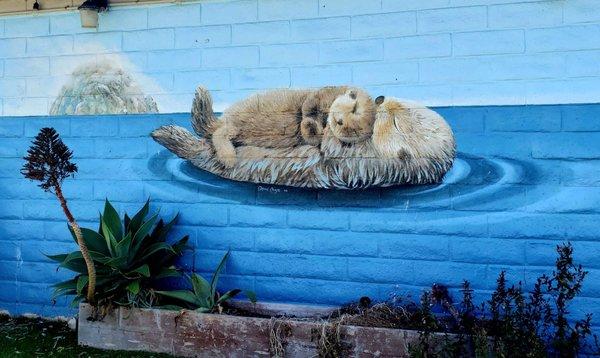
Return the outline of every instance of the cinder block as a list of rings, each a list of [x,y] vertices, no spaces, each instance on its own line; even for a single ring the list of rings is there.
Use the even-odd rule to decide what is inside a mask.
[[[230,226],[239,226],[246,227],[244,226],[261,227],[284,227],[286,224],[286,212],[284,209],[258,206],[232,206],[230,209]]]
[[[291,69],[291,83],[292,87],[319,87],[329,85],[341,85],[351,83],[352,79],[351,67],[347,66],[315,66],[311,67],[295,67]]]
[[[122,44],[123,34],[120,32],[110,32],[106,33],[76,34],[74,38],[74,47],[73,49],[74,53],[82,54],[91,53],[91,54],[98,53],[106,53],[119,52],[123,49]]]
[[[10,307],[10,304],[14,304],[17,300],[16,299],[18,296],[18,283],[12,278],[8,280],[0,280],[0,304],[2,309],[6,309],[6,307]],[[1,260],[0,265],[2,265],[1,261],[2,262],[6,262]],[[12,314],[13,311],[9,309]]]
[[[593,0],[575,0],[564,4],[563,16],[565,24],[566,23],[591,22],[600,20],[600,15],[597,10],[597,3]]]
[[[352,33],[352,38],[375,37],[392,37],[416,34],[417,25],[415,12],[401,12],[397,13],[392,13],[368,15],[354,16],[351,21]]]
[[[575,240],[576,239],[589,239],[597,237],[597,232],[594,221],[598,219],[598,215],[568,214],[536,214],[518,213],[495,213],[489,215],[489,233],[491,237],[522,238],[534,238],[543,239],[550,238]]]
[[[486,31],[458,33],[452,35],[453,50],[453,54],[458,56],[463,55],[501,54],[512,53],[522,53],[525,49],[525,36],[523,30],[503,30],[499,31]]]
[[[31,37],[48,35],[50,30],[50,16],[30,16],[28,17],[9,17],[4,20],[4,36],[9,37]]]
[[[525,187],[512,185],[498,185],[494,194],[488,196],[468,195],[473,192],[483,192],[488,184],[484,180],[484,185],[453,185],[451,190],[452,192],[452,208],[456,210],[477,211],[484,211],[488,212],[495,211],[517,211],[526,205],[526,200]]]
[[[317,210],[288,210],[288,225],[293,228],[308,229],[349,230],[349,217],[347,213],[341,212],[336,212]]]
[[[96,158],[105,158],[109,159],[120,158],[147,158],[147,153],[146,144],[148,140],[145,138],[104,138],[100,139],[95,139],[94,145]]]
[[[418,62],[403,62],[401,63],[377,64],[367,63],[369,64],[358,64],[353,67],[353,83],[359,86],[372,85],[394,84],[403,83],[414,83],[418,82],[419,74]]]
[[[0,200],[0,219],[21,219],[23,214],[23,202],[19,200]]]
[[[311,231],[304,230],[304,235],[313,238],[313,248],[311,252],[314,254],[334,256],[370,257],[376,257],[378,254],[378,245],[376,237],[381,236],[378,234],[373,235],[361,233],[355,233],[336,231],[337,232],[319,230]]]
[[[232,28],[232,43],[237,44],[266,43],[276,43],[288,41],[290,36],[290,28],[289,21],[273,21],[271,22],[266,22],[242,24],[234,24]]]
[[[353,281],[376,283],[385,283],[410,284],[414,282],[415,276],[415,262],[403,260],[395,259],[365,258],[348,258],[348,278]]]
[[[452,288],[461,287],[464,280],[470,281],[472,288],[486,288],[487,280],[486,265],[435,261],[420,261],[415,265],[415,269],[419,273],[415,275],[414,285],[430,287],[434,283],[440,284]]]
[[[260,47],[260,64],[264,66],[280,66],[301,65],[306,66],[318,64],[319,52],[318,44],[314,43],[303,43],[301,44],[286,44],[266,45]]]
[[[88,116],[81,118],[73,118],[71,121],[71,137],[112,137],[118,135],[118,123],[119,125],[118,117],[104,117],[100,118],[96,116]],[[90,145],[93,142],[89,141]]]
[[[322,16],[356,15],[378,12],[381,10],[381,0],[364,1],[360,0],[319,0],[319,15]]]
[[[290,86],[290,70],[287,68],[267,68],[263,69],[231,69],[231,87],[237,89],[255,89],[286,88]]]
[[[214,48],[203,49],[202,60],[203,67],[254,67],[258,65],[259,61],[259,51],[258,47],[252,46],[242,46],[238,47]]]
[[[200,4],[180,4],[169,4],[164,6],[152,7],[148,8],[148,27],[151,28],[176,27],[189,26],[196,26],[200,24]]]
[[[381,234],[368,234],[367,238],[374,237],[378,247],[379,256],[389,258],[394,258],[408,260],[448,260],[450,256],[449,242],[456,239],[455,237],[428,235],[413,235]],[[471,238],[470,240],[476,240]]]
[[[109,12],[103,12],[99,14],[99,23],[98,30],[103,32],[106,31],[122,31],[141,30],[148,27],[148,9],[144,8],[114,8]]]
[[[506,4],[492,5],[488,7],[489,26],[493,28],[525,28],[560,25],[563,20],[563,3],[550,1],[544,2],[537,2]],[[574,7],[568,4],[565,9]]]
[[[258,0],[258,16],[259,20],[285,20],[299,18],[311,18],[317,16],[319,7],[318,0]]]
[[[31,38],[27,39],[27,52],[29,56],[46,56],[67,55],[73,52],[73,37],[70,35],[60,35],[62,36],[40,37]]]
[[[47,75],[49,74],[49,58],[45,57],[33,57],[29,58],[9,59],[4,60],[4,67],[7,77],[23,77]]]
[[[179,223],[184,225],[215,226],[226,226],[228,221],[228,209],[226,205],[208,205],[204,204],[200,206],[196,205],[184,205],[178,204],[177,207],[180,214],[180,218]],[[202,210],[199,209],[201,206]]]
[[[450,241],[452,261],[485,264],[496,264],[523,265],[525,262],[525,242],[521,240],[491,239],[452,238]]]
[[[600,68],[597,60],[600,55],[600,51],[573,51],[565,54],[566,60],[566,72],[569,77],[594,76],[600,76]]]
[[[61,75],[68,75],[72,73],[75,68],[83,64],[92,64],[96,63],[96,55],[83,55],[61,56],[52,56],[50,59],[50,74],[54,76]]]
[[[558,106],[504,106],[487,110],[486,118],[486,128],[492,131],[515,132],[551,132],[560,131],[561,127],[561,108]]]
[[[320,46],[320,62],[325,63],[353,62],[364,61],[375,61],[383,59],[383,42],[380,40],[357,40],[355,41],[344,41],[321,43]]]
[[[175,28],[175,48],[185,48],[208,47],[227,45],[231,43],[231,27],[228,25],[216,25],[212,26],[188,27]]]
[[[442,34],[438,35],[410,36],[405,37],[386,39],[384,42],[385,51],[384,56],[386,60],[404,59],[411,58],[438,57],[450,56],[452,51],[451,44],[451,38],[449,34]]]
[[[592,104],[588,105],[565,105],[561,106],[562,122],[562,129],[565,131],[600,131],[600,106]]]
[[[81,25],[80,15],[76,12],[69,12],[62,14],[53,14],[53,16],[50,16],[50,34],[55,35],[71,35],[77,33],[86,33],[95,32],[97,29],[83,28]],[[103,16],[102,14],[99,16]]]
[[[454,132],[480,133],[484,131],[484,121],[487,111],[485,108],[475,107],[437,107],[433,109],[442,116],[448,123]]]
[[[349,17],[333,17],[335,18],[313,19],[292,20],[291,25],[291,39],[294,41],[302,41],[326,39],[341,39],[350,38],[351,30],[351,23]]]
[[[600,200],[600,187],[574,187],[551,185],[528,186],[527,193],[527,211],[554,213],[600,213],[600,208],[597,204]]]
[[[538,134],[532,141],[532,155],[534,158],[547,159],[596,159],[600,157],[600,148],[595,144],[600,138],[600,133],[563,133],[559,135],[555,134]]]
[[[528,30],[526,33],[527,52],[538,52],[561,51],[595,49],[600,48],[600,25],[594,24],[584,25],[534,29]]]
[[[242,0],[240,1],[223,1],[202,3],[201,18],[202,24],[226,24],[248,22],[256,21],[258,16],[257,1],[255,0]]]
[[[173,29],[155,29],[149,30],[127,32],[123,33],[123,50],[128,51],[147,50],[170,49],[174,47],[174,39],[175,37]]]
[[[409,1],[387,0],[382,0],[382,9],[384,12],[399,11],[420,10],[434,8],[445,8],[450,2],[450,0],[439,0],[417,1]]]
[[[199,249],[220,250],[231,250],[235,251],[242,250],[253,250],[255,246],[254,243],[254,237],[255,233],[253,229],[228,228],[217,227],[213,228],[203,228],[197,231],[197,238],[194,242],[194,246]],[[268,251],[261,247],[260,251]]]
[[[0,39],[0,47],[2,48],[2,52],[0,52],[0,58],[22,57],[25,56],[27,39],[23,38],[12,38],[10,39]]]
[[[481,29],[487,27],[487,10],[486,6],[474,6],[470,7],[462,7],[438,9],[418,11],[417,15],[418,33],[432,32],[455,31]]]
[[[261,252],[307,254],[313,253],[317,254],[321,254],[323,253],[314,251],[313,240],[325,232],[319,231],[313,231],[286,229],[261,229],[254,232],[255,238],[255,248]]]
[[[144,192],[144,184],[138,181],[104,180],[95,180],[93,183],[93,200],[103,200],[108,199],[112,201],[129,202],[139,203],[144,201],[147,197]]]
[[[201,85],[212,91],[213,90],[217,90],[228,89],[230,84],[230,70],[201,70],[199,71],[188,71],[175,73],[174,84],[174,89],[177,93],[183,91],[193,93],[198,86]]]
[[[150,52],[148,54],[148,62],[147,66],[149,70],[162,70],[166,71],[181,70],[190,70],[203,67],[201,66],[202,56],[202,50],[198,49],[187,49],[183,50],[174,50]]]

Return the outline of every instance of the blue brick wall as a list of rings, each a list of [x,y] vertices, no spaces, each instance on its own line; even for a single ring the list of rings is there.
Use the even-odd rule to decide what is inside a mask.
[[[0,115],[46,115],[53,100],[73,69],[81,63],[111,61],[121,63],[156,101],[161,112],[188,112],[195,85],[203,84],[214,93],[218,111],[253,91],[285,87],[314,87],[330,84],[353,84],[365,87],[375,95],[383,94],[419,100],[429,105],[481,105],[591,103],[600,99],[600,5],[597,0],[433,0],[420,1],[382,0],[220,0],[216,1],[187,1],[161,5],[115,6],[101,15],[98,30],[82,29],[77,11],[0,17]]]
[[[591,271],[581,296],[572,310],[575,317],[590,311],[600,318],[600,266],[598,259],[600,239],[600,104],[576,105],[456,107],[437,107],[455,131],[460,155],[442,185],[347,191],[306,190],[232,182],[199,171],[167,152],[147,136],[152,129],[169,122],[187,126],[189,114],[86,117],[4,117],[0,121],[0,308],[16,313],[33,312],[49,315],[72,313],[63,301],[51,306],[49,284],[70,276],[68,272],[59,270],[42,255],[75,249],[56,199],[20,176],[21,159],[40,126],[55,126],[73,150],[80,169],[75,178],[66,180],[64,190],[72,209],[84,226],[94,227],[104,199],[108,197],[121,212],[137,210],[148,197],[165,218],[179,211],[181,217],[176,234],[189,234],[195,249],[181,261],[186,269],[210,273],[227,248],[233,250],[222,283],[222,289],[237,286],[256,290],[260,300],[328,304],[341,304],[364,295],[383,300],[392,292],[417,294],[436,281],[456,290],[464,278],[470,280],[479,298],[489,293],[500,270],[505,269],[513,283],[521,279],[528,288],[535,276],[552,268],[556,244],[569,240],[574,244],[576,259]]]

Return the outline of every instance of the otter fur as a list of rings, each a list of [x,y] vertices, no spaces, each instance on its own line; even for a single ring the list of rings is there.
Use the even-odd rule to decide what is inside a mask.
[[[276,90],[254,95],[233,105],[224,112],[222,118],[211,126],[210,135],[217,158],[221,164],[228,168],[233,168],[238,158],[236,151],[236,146],[258,146],[270,148],[288,148],[304,144],[318,145],[323,131],[322,123],[314,118],[313,114],[317,116],[326,111],[338,95],[351,92],[354,111],[368,117],[367,122],[372,122],[374,115],[372,100],[367,93],[358,89],[352,89],[345,87],[327,87],[316,91],[306,90]],[[348,132],[349,137],[355,132]],[[201,94],[203,89],[196,91]]]
[[[164,126],[152,131],[152,138],[182,158],[190,160],[193,165],[220,176],[238,181],[312,188],[358,189],[379,186],[383,187],[406,184],[429,184],[439,182],[452,166],[456,151],[453,133],[443,118],[433,111],[419,104],[392,98],[378,97],[376,107],[376,113],[371,135],[367,139],[353,143],[345,142],[332,133],[330,122],[335,120],[335,116],[328,115],[328,123],[323,132],[323,137],[319,147],[305,144],[288,147],[274,148],[257,145],[242,145],[235,148],[239,160],[230,168],[224,167],[217,158],[215,149],[209,135],[199,138],[183,128],[175,126]],[[212,112],[210,94],[200,89],[194,103],[195,108],[203,110],[202,116],[207,122],[197,122],[193,125],[203,133],[218,121]]]

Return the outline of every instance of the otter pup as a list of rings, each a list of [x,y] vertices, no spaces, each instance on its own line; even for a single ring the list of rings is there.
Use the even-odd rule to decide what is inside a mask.
[[[339,111],[348,111],[349,121],[358,121],[360,116],[368,116],[363,121],[371,124],[374,119],[374,108],[373,101],[367,93],[357,88],[341,87],[327,87],[316,91],[306,90],[276,90],[254,95],[233,105],[224,112],[221,119],[213,123],[211,138],[218,161],[227,168],[233,167],[237,161],[236,146],[256,146],[266,148],[289,148],[305,144],[318,146],[323,132],[322,113],[326,113],[329,101],[333,102],[340,92],[346,98],[344,107],[340,105]],[[351,142],[355,140],[357,135],[362,138],[363,134],[356,131],[359,126],[349,123],[343,126],[353,129],[345,132],[342,141]],[[343,121],[343,117],[340,112],[339,120]]]

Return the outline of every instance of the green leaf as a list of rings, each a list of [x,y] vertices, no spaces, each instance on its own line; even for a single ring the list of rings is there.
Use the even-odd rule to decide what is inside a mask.
[[[135,280],[128,284],[126,288],[127,288],[127,290],[135,295],[136,295],[139,293],[140,289],[140,282],[139,280]]]
[[[212,277],[211,284],[211,288],[212,296],[214,296],[216,292],[216,289],[219,277],[222,270],[225,266],[225,265],[230,253],[228,250],[221,260],[219,264]]]
[[[179,277],[182,275],[181,274],[178,270],[173,267],[169,268],[164,268],[153,278],[158,279],[170,277]]]
[[[101,221],[102,231],[103,235],[105,239],[106,245],[108,248],[110,255],[114,257],[116,253],[116,249],[117,243],[118,243],[110,229],[103,218],[102,223]]]
[[[150,269],[147,263],[143,265],[130,272],[131,273],[138,273],[145,277],[150,277]]]
[[[154,292],[160,295],[177,299],[191,304],[199,307],[199,303],[196,297],[193,293],[194,292],[183,290],[177,290],[173,291],[156,291]]]
[[[206,299],[211,297],[211,288],[210,283],[201,276],[195,273],[191,274],[191,280],[194,293],[198,298]]]
[[[133,255],[135,256],[142,246],[144,240],[152,228],[159,214],[155,214],[138,229],[133,239]]]
[[[84,240],[84,242],[89,250],[94,251],[101,253],[105,255],[110,255],[110,251],[106,245],[106,241],[98,232],[85,228],[81,228],[82,235]],[[69,224],[69,229],[74,240],[77,243],[76,237],[72,229]]]
[[[152,255],[157,252],[162,250],[174,253],[172,246],[166,243],[160,242],[159,243],[155,243],[148,247],[141,256],[141,257],[136,260],[136,262],[143,262],[149,258]]]
[[[170,222],[159,229],[158,230],[159,226],[154,230],[156,231],[152,233],[152,236],[156,238],[157,241],[165,241],[169,232],[176,223],[178,221],[179,215],[180,214],[176,214],[172,220]]]
[[[246,290],[245,289],[244,293],[250,302],[254,304],[257,302],[257,297],[255,292],[254,291]]]
[[[134,216],[131,220],[128,230],[129,231],[134,233],[138,231],[143,222],[144,219],[148,213],[149,209],[149,199],[148,199],[145,205]]]
[[[78,279],[77,280],[77,285],[76,290],[77,294],[81,294],[83,289],[88,283],[88,276],[86,275],[80,275]]]
[[[129,228],[131,220],[131,218],[125,212],[124,217],[124,231],[125,233],[129,232]]]
[[[66,254],[48,255],[44,254],[45,256],[54,261],[61,263],[66,259],[67,255],[68,254]]]
[[[72,271],[83,274],[87,274],[87,267],[80,251],[76,251],[67,255],[63,262],[58,267],[63,267]]]
[[[230,299],[236,296],[241,292],[243,292],[239,289],[235,289],[231,290],[222,295],[217,301],[217,303],[221,303],[225,302]]]
[[[104,208],[103,220],[114,236],[117,241],[121,240],[123,236],[123,231],[120,219],[117,212],[107,199]]]
[[[132,238],[131,233],[127,233],[127,234],[122,240],[118,242],[115,248],[115,250],[118,257],[123,256],[128,257],[130,253],[131,244],[132,242]]]

